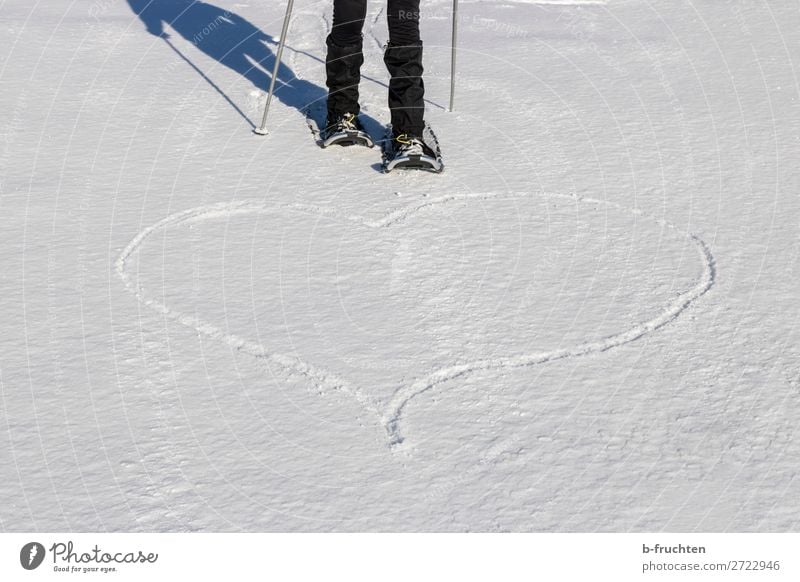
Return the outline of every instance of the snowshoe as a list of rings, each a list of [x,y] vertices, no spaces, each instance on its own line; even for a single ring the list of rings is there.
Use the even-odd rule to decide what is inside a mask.
[[[326,127],[320,131],[319,136],[321,141],[320,145],[324,148],[334,145],[340,145],[344,146],[355,145],[362,145],[370,148],[374,146],[374,142],[364,128],[356,115],[350,113],[346,113],[326,122]]]
[[[384,155],[383,172],[388,173],[395,169],[405,169],[422,170],[440,174],[444,169],[438,142],[430,127],[426,125],[423,137],[411,136],[405,133],[397,134],[393,133],[384,142]]]

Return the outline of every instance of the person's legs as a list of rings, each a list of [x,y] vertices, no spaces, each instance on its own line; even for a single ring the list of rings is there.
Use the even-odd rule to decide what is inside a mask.
[[[388,101],[391,112],[391,123],[395,135],[404,133],[416,137],[422,136],[424,125],[424,91],[422,57],[422,43],[419,32],[419,12],[420,0],[388,0],[389,43],[384,54],[384,61],[390,74],[389,93]]]
[[[329,121],[345,113],[359,114],[360,109],[358,101],[359,97],[360,68],[363,63],[362,42],[362,31],[367,9],[367,0],[334,0],[333,23],[332,30],[326,40],[327,47],[326,68],[328,93],[327,108]]]
[[[420,12],[420,0],[388,0],[388,7],[387,18],[389,30],[389,37],[390,43],[396,46],[418,46],[422,44],[420,38],[419,26]]]

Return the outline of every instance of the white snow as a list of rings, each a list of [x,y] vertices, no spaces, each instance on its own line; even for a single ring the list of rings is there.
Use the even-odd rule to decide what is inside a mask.
[[[48,3],[4,0],[0,14],[0,111],[0,463],[0,529],[10,531],[794,531],[799,527],[800,361],[796,272],[800,247],[798,60],[800,14],[795,4],[744,1],[462,2],[456,110],[448,113],[450,1],[432,0],[423,7],[427,116],[443,144],[445,174],[379,173],[377,150],[316,147],[300,109],[324,98],[324,39],[330,24],[331,3],[297,0],[268,137],[255,136],[285,4],[153,0],[151,17],[139,18],[128,3],[94,0]],[[370,3],[360,97],[366,126],[377,134],[388,117],[382,48],[387,38],[382,2]]]

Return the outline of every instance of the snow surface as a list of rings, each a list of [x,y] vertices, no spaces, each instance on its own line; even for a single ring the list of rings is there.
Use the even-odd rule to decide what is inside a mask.
[[[192,4],[182,1],[148,0],[44,2],[0,1],[0,110],[0,324],[0,529],[7,531],[793,531],[800,529],[800,360],[796,271],[800,249],[800,201],[798,197],[800,8],[796,2],[611,0],[607,2],[462,2],[456,110],[448,113],[450,0],[431,0],[423,12],[428,120],[439,134],[447,167],[444,174],[380,173],[378,150],[315,147],[301,109],[324,99],[323,50],[331,3],[297,0],[267,137],[255,137],[285,7],[282,2]],[[387,38],[382,2],[370,3],[361,98],[366,126],[377,135],[388,117],[382,47]]]

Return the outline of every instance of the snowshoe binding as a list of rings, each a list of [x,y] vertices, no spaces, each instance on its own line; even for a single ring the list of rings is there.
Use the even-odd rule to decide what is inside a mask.
[[[362,145],[370,148],[374,146],[374,142],[368,133],[367,133],[359,120],[357,115],[350,113],[346,113],[332,119],[328,118],[325,128],[321,130],[319,136],[321,141],[320,145],[324,148],[334,145],[340,145],[344,146],[355,145]]]
[[[421,170],[440,174],[444,169],[438,142],[430,127],[426,125],[424,135],[420,137],[413,136],[403,133],[391,133],[384,142],[384,152],[383,172],[388,173],[395,169],[406,169]]]

